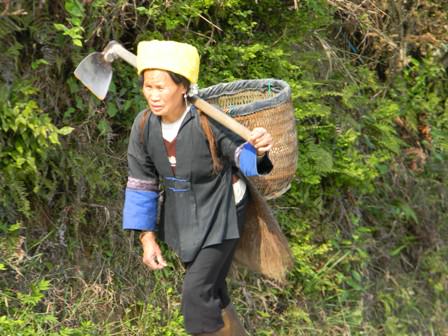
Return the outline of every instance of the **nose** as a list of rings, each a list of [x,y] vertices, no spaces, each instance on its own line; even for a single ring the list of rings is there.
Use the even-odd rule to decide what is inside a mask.
[[[149,100],[152,101],[159,101],[160,99],[160,94],[156,91],[158,90],[151,90],[149,93]]]

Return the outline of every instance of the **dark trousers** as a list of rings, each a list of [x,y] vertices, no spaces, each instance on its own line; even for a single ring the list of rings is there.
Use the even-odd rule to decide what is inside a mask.
[[[184,280],[182,294],[182,312],[184,319],[186,331],[191,334],[213,332],[219,329],[223,326],[223,322],[221,314],[221,310],[227,306],[230,302],[225,278],[229,271],[237,244],[238,239],[224,241],[220,244],[209,246],[200,250],[193,262],[186,265],[187,269]],[[242,226],[244,222],[245,212],[245,208],[248,201],[247,193],[241,202],[237,205],[238,225],[241,233]]]

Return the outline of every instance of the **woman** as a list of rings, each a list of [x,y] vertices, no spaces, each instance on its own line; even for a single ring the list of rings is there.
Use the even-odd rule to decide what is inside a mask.
[[[143,94],[147,101],[149,109],[142,112],[135,119],[131,133],[128,151],[129,174],[126,192],[123,223],[124,229],[139,230],[143,251],[143,262],[152,270],[162,269],[166,264],[156,239],[162,239],[175,250],[186,267],[182,293],[182,312],[187,332],[194,335],[246,335],[244,329],[238,320],[228,295],[225,279],[229,270],[244,220],[244,211],[249,197],[242,173],[248,176],[268,173],[273,167],[267,155],[272,146],[272,137],[264,128],[255,128],[248,143],[207,117],[188,102],[188,90],[197,83],[199,71],[199,55],[193,46],[172,41],[154,41],[139,42],[137,54],[137,69],[143,80]],[[159,217],[157,211],[160,190],[163,190],[163,200]]]

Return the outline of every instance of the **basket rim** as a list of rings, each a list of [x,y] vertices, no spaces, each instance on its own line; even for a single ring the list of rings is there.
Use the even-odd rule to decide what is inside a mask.
[[[291,100],[291,89],[287,82],[279,79],[271,78],[265,78],[267,79],[244,80],[239,80],[227,83],[221,83],[200,90],[199,95],[202,99],[207,100],[216,99],[226,95],[228,96],[251,90],[253,91],[270,92],[274,93],[273,96],[247,104],[243,104],[230,108],[228,114],[232,116],[238,116],[247,115],[283,104]]]

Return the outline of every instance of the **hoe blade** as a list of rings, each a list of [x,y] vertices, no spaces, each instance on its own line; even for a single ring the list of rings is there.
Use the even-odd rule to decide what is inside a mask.
[[[78,78],[98,99],[103,100],[107,93],[112,77],[112,72],[113,72],[111,64],[104,60],[103,54],[100,52],[94,52],[85,57],[77,67],[74,73],[77,79]]]

